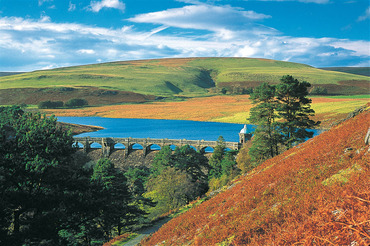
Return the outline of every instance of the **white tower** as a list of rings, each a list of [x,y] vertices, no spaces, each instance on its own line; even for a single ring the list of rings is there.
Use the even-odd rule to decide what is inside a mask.
[[[252,135],[251,133],[248,133],[247,127],[248,126],[244,125],[243,130],[242,128],[239,134],[239,143],[244,144],[246,143],[246,141],[250,140]]]

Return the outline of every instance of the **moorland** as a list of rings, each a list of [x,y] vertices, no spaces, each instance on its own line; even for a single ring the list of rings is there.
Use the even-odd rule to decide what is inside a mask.
[[[316,118],[323,122],[322,127],[326,128],[334,122],[365,103],[369,100],[370,79],[368,75],[368,68],[331,68],[320,69],[303,64],[264,59],[238,58],[178,58],[176,59],[165,59],[126,61],[70,67],[16,74],[0,77],[0,105],[18,105],[22,104],[35,105],[48,100],[65,102],[74,98],[82,98],[88,101],[88,107],[81,109],[60,109],[44,110],[48,114],[55,114],[61,116],[96,116],[120,118],[147,118],[170,119],[226,122],[235,123],[248,123],[246,119],[251,105],[248,94],[257,86],[264,82],[276,84],[283,75],[289,74],[300,80],[308,81],[311,85],[312,106],[316,113]]]

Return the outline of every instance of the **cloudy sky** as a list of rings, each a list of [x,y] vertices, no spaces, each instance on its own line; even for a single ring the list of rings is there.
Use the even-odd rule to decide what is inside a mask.
[[[370,66],[370,0],[207,0],[49,0],[0,0],[0,71],[27,71],[77,65],[124,60],[183,57],[256,57],[303,63],[317,67],[340,66]]]

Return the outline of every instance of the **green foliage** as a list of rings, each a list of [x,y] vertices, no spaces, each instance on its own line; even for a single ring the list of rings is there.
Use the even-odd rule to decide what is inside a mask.
[[[143,196],[151,199],[158,204],[153,209],[149,209],[151,212],[151,217],[154,218],[172,209],[177,208],[189,202],[202,195],[208,190],[207,175],[209,169],[208,160],[204,155],[196,151],[188,145],[186,145],[180,148],[176,148],[173,153],[169,146],[164,148],[155,155],[152,167],[152,172],[146,184],[146,192]]]
[[[169,163],[170,166],[175,168],[186,172],[191,177],[193,182],[199,182],[200,185],[204,185],[206,190],[206,182],[207,178],[206,173],[209,169],[208,160],[203,154],[198,152],[192,148],[188,144],[179,148],[177,147],[172,155],[171,155]]]
[[[192,178],[184,171],[177,169],[173,167],[166,167],[159,175],[154,178],[150,179],[147,184],[147,192],[145,196],[150,198],[157,203],[156,207],[152,210],[151,217],[154,218],[171,210],[182,206],[195,199],[197,194],[197,189],[199,192],[199,188],[195,182],[192,182]]]
[[[35,243],[56,241],[58,237],[57,232],[60,225],[59,221],[63,220],[63,214],[66,209],[63,205],[63,200],[69,197],[68,188],[62,187],[72,167],[68,166],[69,159],[74,150],[72,146],[73,140],[71,134],[56,127],[56,119],[52,117],[48,118],[39,114],[27,114],[17,107],[0,108],[0,179],[1,206],[3,210],[1,225],[2,231],[7,236],[0,238],[1,244],[8,245],[12,244],[16,245],[26,242]]]
[[[127,184],[127,180],[123,172],[115,168],[112,162],[107,159],[100,159],[95,165],[91,179],[94,188],[94,197],[95,205],[98,209],[100,216],[95,219],[97,225],[99,226],[96,228],[104,231],[106,241],[112,237],[113,230],[116,229],[119,235],[124,227],[122,227],[134,224],[140,214],[145,214],[135,206],[130,204],[133,202],[133,197],[128,188]]]
[[[251,96],[254,106],[251,110],[249,121],[257,125],[249,153],[252,162],[260,163],[264,160],[275,156],[279,154],[279,150],[283,144],[288,149],[295,144],[303,142],[306,139],[312,137],[313,133],[306,130],[308,128],[313,128],[321,123],[313,121],[309,117],[314,115],[314,110],[310,108],[311,99],[307,99],[308,89],[311,85],[305,81],[301,82],[289,75],[282,77],[279,85],[271,85],[264,83],[255,89]]]
[[[127,182],[128,188],[133,196],[133,204],[137,206],[143,210],[144,211],[148,211],[157,204],[151,200],[153,199],[151,199],[144,197],[144,193],[146,192],[146,188],[145,187],[151,173],[150,169],[146,167],[136,167],[134,168],[129,168],[125,173],[126,179],[127,177]],[[146,223],[146,217],[140,217],[142,218],[138,218],[139,222],[139,224],[143,224]]]
[[[85,99],[81,99],[75,98],[76,99],[71,99],[66,102],[65,105],[65,106],[70,108],[81,107],[88,105],[88,103]]]
[[[133,198],[128,188],[125,176],[119,171],[107,160],[100,160],[93,169],[74,161],[72,154],[76,151],[72,146],[74,141],[70,132],[66,132],[57,126],[55,117],[46,117],[39,114],[24,113],[19,107],[0,108],[0,245],[100,245],[112,236],[115,232],[119,233],[127,227],[132,225],[143,213],[133,202]]]
[[[257,87],[256,87],[250,98],[255,106],[251,109],[249,121],[257,126],[254,135],[253,144],[250,150],[251,161],[259,163],[263,160],[268,158],[273,157],[279,154],[278,145],[280,139],[279,130],[276,121],[279,117],[276,113],[277,105],[275,98],[275,93],[276,89],[275,86],[264,83]]]
[[[64,103],[61,101],[52,101],[48,100],[50,101],[43,101],[38,104],[38,108],[41,109],[49,109],[60,108],[64,106]]]
[[[169,147],[171,146],[165,146],[156,154],[152,163],[151,171],[152,177],[158,176],[165,168],[171,165],[172,153],[172,149]]]
[[[209,161],[210,169],[208,177],[209,179],[209,192],[220,188],[236,177],[240,173],[240,169],[237,168],[235,158],[237,152],[233,151],[226,151],[226,148],[224,139],[221,135],[217,140],[217,144],[211,157]]]
[[[210,159],[209,160],[209,164],[211,168],[209,175],[210,178],[215,177],[215,178],[219,178],[222,174],[222,161],[224,157],[225,153],[225,149],[226,147],[224,139],[222,136],[219,136],[216,147],[215,147],[212,155]]]
[[[328,93],[327,89],[319,86],[315,86],[315,88],[314,86],[310,92],[311,95],[327,95]]]
[[[278,104],[277,113],[283,121],[278,123],[282,133],[282,143],[289,149],[296,143],[304,142],[306,138],[311,138],[314,134],[306,130],[318,126],[321,122],[315,122],[308,117],[314,116],[314,110],[309,106],[312,100],[307,98],[308,92],[308,88],[312,85],[305,81],[301,82],[289,75],[281,77],[281,83],[276,86],[276,97]]]

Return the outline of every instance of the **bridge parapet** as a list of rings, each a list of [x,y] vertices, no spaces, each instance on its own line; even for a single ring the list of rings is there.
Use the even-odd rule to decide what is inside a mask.
[[[174,146],[181,147],[185,145],[189,145],[194,147],[198,152],[208,147],[216,148],[217,144],[217,141],[192,140],[180,139],[166,139],[136,138],[109,138],[87,137],[75,137],[74,139],[77,146],[78,146],[78,143],[81,143],[85,152],[86,152],[90,149],[93,143],[97,143],[101,145],[102,152],[103,156],[108,157],[115,148],[115,144],[120,144],[124,145],[125,149],[125,156],[128,156],[133,149],[133,144],[140,144],[143,148],[143,154],[145,155],[151,151],[151,145],[158,145],[161,149],[165,146]],[[225,142],[226,148],[233,150],[237,150],[241,148],[243,144],[236,142]]]

